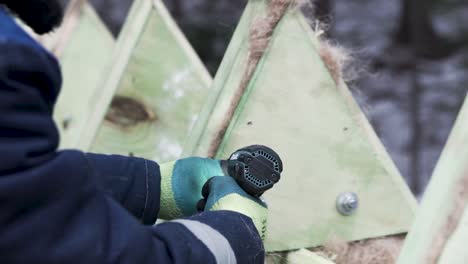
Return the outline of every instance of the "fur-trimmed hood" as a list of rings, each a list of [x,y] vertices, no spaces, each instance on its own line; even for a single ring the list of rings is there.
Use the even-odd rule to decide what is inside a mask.
[[[21,19],[37,33],[42,34],[48,33],[58,26],[59,26],[63,18],[63,8],[59,1],[60,0],[0,0],[0,5],[6,6],[10,11]]]

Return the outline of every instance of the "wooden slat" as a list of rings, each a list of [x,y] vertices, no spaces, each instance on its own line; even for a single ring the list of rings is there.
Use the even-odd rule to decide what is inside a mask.
[[[161,1],[155,1],[150,5],[151,1],[145,0],[146,4],[134,3],[140,11],[134,10],[134,16],[129,17],[128,23],[132,24],[134,20],[145,20],[139,35],[124,36],[118,41],[123,42],[129,41],[135,44],[116,54],[115,61],[110,80],[105,86],[111,90],[115,90],[116,94],[93,142],[92,151],[103,153],[122,154],[126,155],[130,154],[156,160],[160,162],[168,161],[180,158],[185,149],[185,145],[198,118],[201,110],[207,98],[211,92],[211,78],[198,57],[173,20]]]
[[[265,195],[270,207],[269,224],[266,245],[268,251],[281,251],[316,246],[335,236],[351,241],[384,236],[406,232],[411,224],[416,206],[415,200],[385,150],[344,84],[336,85],[318,54],[320,44],[300,13],[291,10],[285,17],[276,30],[271,44],[260,64],[239,107],[218,153],[218,157],[225,158],[237,148],[252,144],[263,144],[273,147],[284,159],[285,171],[281,182]],[[244,70],[248,49],[249,26],[256,17],[265,13],[265,1],[251,1],[236,32],[225,58],[214,82],[215,89],[221,91],[216,97],[216,105],[204,113],[209,113],[199,138],[193,138],[194,152],[199,155],[206,155],[217,129],[223,120]],[[342,217],[335,209],[335,202],[338,195],[347,191],[356,192],[360,198],[361,205],[355,216]]]
[[[289,264],[333,264],[333,262],[326,259],[306,249],[302,249],[297,251],[292,252],[287,255],[287,260]]]
[[[446,244],[438,263],[443,264],[464,264],[468,263],[468,255],[466,242],[468,239],[468,208],[465,208],[461,218],[454,232],[450,237]]]
[[[306,249],[302,249],[294,251],[287,253],[277,253],[267,254],[265,263],[268,264],[332,264],[335,263],[318,255]]]
[[[65,18],[60,27],[57,31],[56,35],[57,37],[54,44],[51,48],[52,52],[58,57],[61,57],[63,53],[69,44],[72,39],[72,34],[74,34],[76,27],[80,24],[80,20],[83,18],[82,14],[84,7],[88,2],[88,0],[70,0],[64,14]]]
[[[426,191],[418,214],[404,247],[398,262],[400,264],[427,263],[459,264],[468,263],[468,252],[465,247],[468,240],[468,160],[468,99],[460,114],[446,146],[437,165],[430,183]]]
[[[132,55],[134,49],[137,44],[141,34],[148,19],[148,14],[150,13],[152,4],[150,0],[136,0],[133,5],[128,15],[127,21],[122,29],[114,49],[113,54],[105,74],[103,81],[99,83],[100,88],[96,92],[90,100],[90,103],[93,107],[89,109],[92,114],[86,123],[86,129],[79,139],[79,145],[86,150],[90,149],[96,136],[98,130],[106,114],[127,66],[128,62]]]

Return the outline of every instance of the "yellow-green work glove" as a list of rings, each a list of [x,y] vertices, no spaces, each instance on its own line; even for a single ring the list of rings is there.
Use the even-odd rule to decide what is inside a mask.
[[[197,213],[197,203],[202,197],[201,193],[204,185],[209,179],[215,176],[225,176],[226,174],[221,166],[226,162],[219,160],[215,160],[206,158],[192,157],[160,165],[161,179],[161,196],[160,200],[161,204],[159,216],[160,219],[170,220],[183,217],[191,216]]]
[[[232,177],[213,177],[203,186],[202,193],[204,199],[200,200],[197,206],[199,211],[219,211],[224,210],[237,212],[245,215],[251,218],[260,235],[263,239],[265,238],[268,210],[266,204],[262,201],[247,194],[237,183]]]

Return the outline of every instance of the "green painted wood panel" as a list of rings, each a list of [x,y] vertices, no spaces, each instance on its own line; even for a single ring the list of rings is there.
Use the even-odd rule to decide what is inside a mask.
[[[281,182],[265,195],[270,209],[266,247],[268,251],[279,251],[316,246],[335,236],[348,240],[357,240],[407,232],[412,222],[417,203],[344,83],[338,86],[334,82],[317,52],[320,44],[301,14],[292,10],[280,23],[274,34],[272,42],[260,64],[239,107],[218,153],[218,157],[225,157],[240,147],[252,144],[263,144],[273,147],[284,158],[285,170]],[[200,138],[193,138],[194,154],[205,155],[222,121],[243,73],[247,56],[249,26],[255,18],[265,13],[265,2],[261,0],[252,0],[248,6],[214,82],[215,89],[220,91],[214,107],[206,111],[207,115]],[[338,194],[348,191],[356,192],[360,198],[360,207],[354,216],[342,217],[335,209],[335,202]]]
[[[63,86],[55,108],[54,118],[59,128],[61,137],[60,148],[82,148],[79,143],[80,136],[86,128],[86,124],[89,117],[94,106],[90,99],[99,88],[98,84],[103,75],[105,67],[109,62],[114,45],[114,40],[112,36],[90,5],[86,4],[83,8],[80,19],[73,31],[60,58],[63,76]]]
[[[460,191],[460,181],[466,177],[468,172],[468,100],[466,100],[445,148],[437,165],[430,183],[427,188],[416,219],[404,245],[398,264],[426,263],[427,256],[435,250],[434,245],[434,241],[439,233],[443,231],[444,224],[448,221],[456,221],[450,216],[455,204],[456,196]],[[465,205],[465,212],[456,228],[454,233],[450,236],[448,242],[445,246],[438,263],[449,264],[468,263],[468,252],[466,249],[466,243],[468,240],[468,209]],[[466,205],[468,201],[459,201]]]
[[[187,140],[191,134],[192,129],[210,92],[211,78],[199,59],[170,16],[161,1],[154,1],[142,30],[130,52],[131,55],[123,59],[117,58],[118,64],[125,64],[120,80],[115,88],[117,92],[106,115],[105,120],[99,129],[91,150],[96,152],[128,155],[129,153],[161,162],[177,159],[182,155]],[[127,41],[125,38],[118,41]],[[139,7],[143,5],[136,3]]]

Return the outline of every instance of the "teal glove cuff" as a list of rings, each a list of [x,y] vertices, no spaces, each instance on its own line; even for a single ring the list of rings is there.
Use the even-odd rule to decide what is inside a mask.
[[[186,216],[190,216],[197,213],[196,206],[197,202],[202,198],[201,191],[207,180],[214,176],[221,176],[225,175],[221,167],[221,162],[218,160],[207,159],[203,158],[192,157],[184,159],[160,165],[161,175],[161,209],[159,218],[169,220]]]

